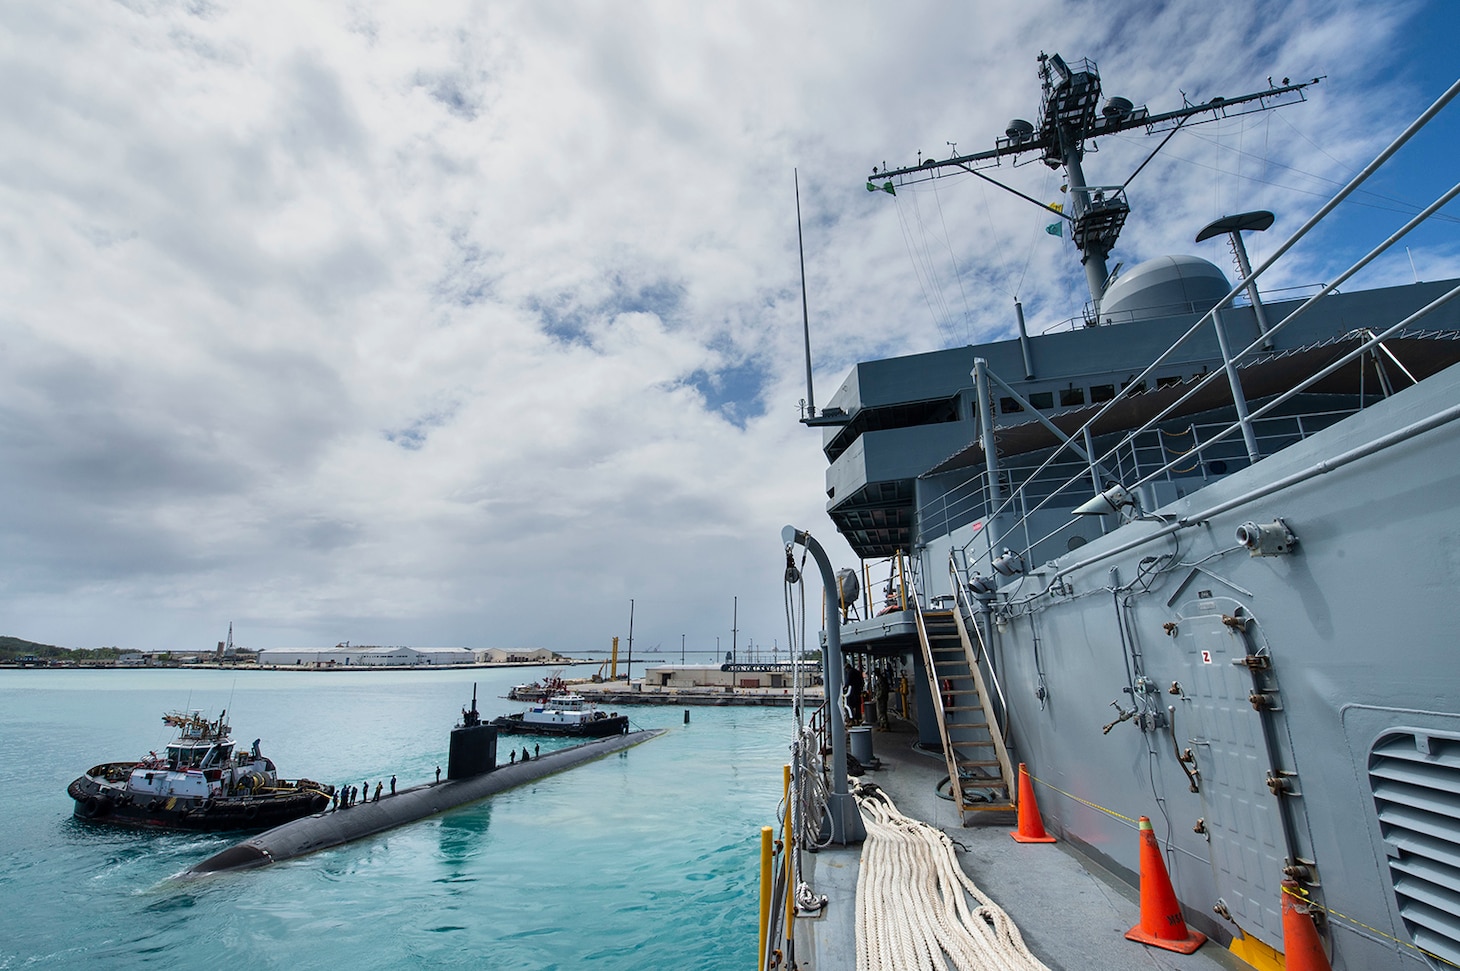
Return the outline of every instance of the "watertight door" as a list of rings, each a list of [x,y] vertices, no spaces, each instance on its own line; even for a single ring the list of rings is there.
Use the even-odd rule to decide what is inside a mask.
[[[1235,663],[1249,654],[1245,635],[1222,619],[1240,614],[1240,605],[1223,597],[1187,602],[1178,618],[1178,636],[1190,673],[1181,682],[1187,701],[1177,710],[1177,727],[1185,732],[1196,756],[1203,813],[1219,900],[1243,931],[1280,950],[1283,945],[1279,888],[1287,851],[1280,808],[1266,781],[1272,766],[1262,718],[1251,704],[1252,680],[1247,668]]]

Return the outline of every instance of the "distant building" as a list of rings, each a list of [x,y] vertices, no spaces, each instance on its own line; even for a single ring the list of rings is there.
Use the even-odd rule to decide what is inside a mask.
[[[267,666],[308,667],[398,667],[445,666],[476,663],[476,655],[472,650],[460,647],[428,648],[371,646],[337,646],[323,649],[302,648],[267,648],[259,651],[259,664]]]
[[[549,649],[529,649],[523,648],[499,649],[495,648],[475,651],[478,663],[517,664],[565,662],[571,660]]]
[[[791,688],[794,682],[794,672],[790,663],[756,665],[727,670],[718,665],[688,665],[664,663],[646,665],[643,681],[643,685],[664,688]],[[801,677],[803,684],[809,686],[820,682],[819,672],[810,664],[802,666]]]

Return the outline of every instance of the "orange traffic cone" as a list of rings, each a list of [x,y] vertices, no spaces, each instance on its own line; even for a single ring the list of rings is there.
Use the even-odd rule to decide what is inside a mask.
[[[1281,883],[1281,908],[1284,942],[1284,958],[1287,971],[1330,971],[1330,965],[1321,943],[1305,897],[1302,893],[1297,882],[1286,880]]]
[[[1206,939],[1205,934],[1187,929],[1148,816],[1139,818],[1140,856],[1140,893],[1141,923],[1124,934],[1127,939],[1185,954],[1193,953]]]
[[[1046,834],[1036,803],[1031,781],[1025,763],[1020,763],[1019,769],[1017,816],[1018,830],[1010,833],[1013,839],[1022,843],[1054,843],[1057,839]]]

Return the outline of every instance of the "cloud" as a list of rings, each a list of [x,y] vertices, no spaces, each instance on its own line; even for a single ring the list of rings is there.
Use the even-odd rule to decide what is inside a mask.
[[[737,596],[742,641],[782,642],[780,525],[807,525],[847,561],[826,520],[819,436],[795,423],[805,386],[792,169],[799,176],[819,403],[854,362],[1010,334],[1017,295],[1037,330],[1078,314],[1087,294],[1067,246],[1042,233],[1048,215],[969,176],[891,197],[862,188],[870,166],[975,150],[1037,107],[1036,47],[1097,59],[1110,90],[1159,107],[1262,87],[1268,76],[1331,74],[1304,107],[1185,132],[1130,186],[1136,208],[1118,259],[1192,250],[1194,229],[1227,209],[1271,207],[1290,228],[1329,186],[1303,173],[1359,165],[1417,103],[1418,78],[1392,71],[1433,6],[1314,1],[1286,6],[1117,3],[916,3],[893,16],[874,4],[483,4],[463,1],[427,5],[24,4],[1,13],[0,81],[12,95],[0,109],[0,533],[0,616],[8,633],[78,646],[209,647],[231,619],[246,646],[351,642],[600,647],[625,630],[630,597],[645,641],[727,642]],[[1086,167],[1101,180],[1124,180],[1152,147],[1135,136],[1103,142]],[[1044,201],[1059,198],[1059,176],[1038,165],[992,173]],[[1454,243],[1434,238],[1415,254],[1426,275],[1453,264]],[[1294,273],[1324,275],[1345,245],[1328,237],[1336,252],[1300,257]]]

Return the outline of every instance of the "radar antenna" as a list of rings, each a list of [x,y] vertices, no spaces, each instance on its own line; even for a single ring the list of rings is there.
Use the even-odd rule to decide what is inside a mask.
[[[1069,64],[1058,54],[1039,53],[1042,99],[1038,125],[1014,118],[992,149],[942,160],[920,158],[914,166],[873,168],[866,185],[869,192],[881,190],[895,195],[895,188],[964,172],[974,174],[1043,207],[1047,206],[982,174],[978,169],[998,164],[1001,159],[1038,151],[1047,167],[1065,170],[1072,211],[1063,215],[1071,225],[1073,240],[1080,252],[1096,313],[1108,279],[1107,261],[1130,210],[1123,185],[1088,185],[1082,167],[1086,140],[1142,127],[1150,134],[1173,130],[1192,120],[1202,122],[1266,110],[1307,100],[1303,89],[1321,81],[1321,77],[1304,82],[1272,85],[1267,89],[1233,98],[1216,97],[1202,104],[1187,104],[1173,111],[1152,115],[1146,106],[1135,106],[1126,98],[1111,97],[1100,107],[1101,86],[1097,65],[1086,58]]]

